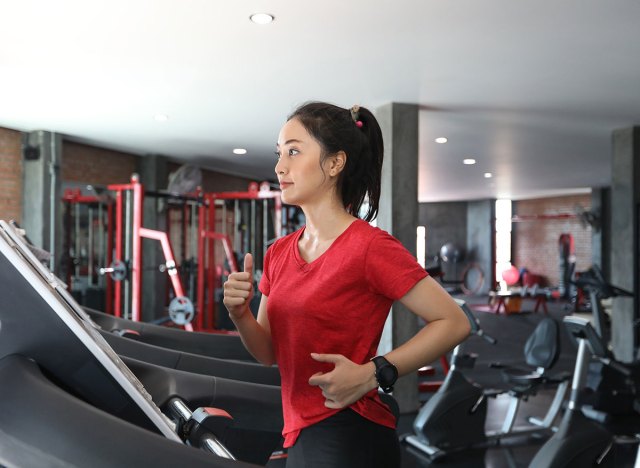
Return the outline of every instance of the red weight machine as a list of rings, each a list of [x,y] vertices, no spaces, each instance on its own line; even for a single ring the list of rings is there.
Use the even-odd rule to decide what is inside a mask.
[[[169,305],[169,309],[175,322],[189,331],[194,331],[191,322],[194,312],[193,305],[188,297],[184,295],[184,290],[169,237],[166,232],[147,228],[143,226],[143,213],[144,191],[137,175],[133,175],[129,184],[111,184],[106,187],[115,194],[115,252],[113,266],[101,269],[101,273],[114,273],[125,266],[130,283],[131,300],[130,319],[136,321],[140,321],[141,315],[142,261],[142,238],[159,241],[165,258],[165,267],[168,274],[174,294],[174,298]],[[119,317],[122,316],[123,283],[117,280],[115,284],[113,314]],[[131,216],[124,216],[125,197],[131,201]],[[126,239],[130,239],[131,251],[129,260],[125,258]]]
[[[203,202],[200,206],[198,248],[199,258],[198,263],[197,312],[196,316],[197,328],[201,330],[208,330],[215,329],[218,317],[217,302],[215,296],[216,285],[221,285],[222,270],[211,267],[217,265],[215,245],[219,243],[224,248],[224,255],[228,262],[230,272],[239,271],[238,260],[235,255],[234,245],[242,244],[242,242],[234,241],[229,234],[227,202],[232,202],[234,206],[233,213],[233,226],[237,225],[239,215],[238,203],[243,200],[251,201],[252,211],[255,211],[255,206],[258,201],[262,201],[262,251],[255,265],[261,266],[264,255],[268,246],[271,242],[268,238],[268,200],[272,200],[274,217],[273,222],[274,240],[283,235],[283,207],[280,196],[280,191],[271,190],[269,182],[264,182],[259,185],[253,181],[246,192],[215,192],[202,194]],[[256,233],[256,227],[249,230],[252,242],[239,249],[243,252],[251,251],[257,257],[257,247],[255,243]],[[233,229],[234,238],[238,233],[238,229]],[[255,220],[255,216],[251,216],[251,220]],[[222,213],[218,218],[217,213]]]
[[[292,207],[283,206],[279,191],[271,190],[269,182],[258,183],[252,182],[246,192],[201,192],[185,195],[178,195],[162,192],[146,192],[135,173],[128,184],[111,184],[105,187],[110,196],[84,196],[79,188],[65,191],[64,200],[69,206],[68,212],[74,211],[73,206],[101,204],[107,219],[100,227],[100,235],[106,238],[105,251],[100,260],[89,260],[86,274],[91,275],[97,272],[105,277],[105,312],[136,321],[141,320],[143,263],[142,238],[159,242],[165,260],[157,269],[168,273],[170,286],[166,293],[170,320],[188,330],[219,331],[218,322],[220,318],[216,289],[220,290],[225,275],[238,270],[238,256],[251,251],[256,259],[254,272],[261,272],[262,262],[268,246],[291,227]],[[145,196],[165,200],[167,230],[152,229],[144,225],[143,210]],[[90,237],[97,235],[91,230],[86,233],[75,228],[75,239],[71,239],[73,219],[67,218],[67,243],[79,242],[78,237]],[[69,284],[73,283],[73,275],[80,273],[71,254],[72,249],[68,249],[69,255],[67,274]],[[174,253],[173,244],[179,248]]]

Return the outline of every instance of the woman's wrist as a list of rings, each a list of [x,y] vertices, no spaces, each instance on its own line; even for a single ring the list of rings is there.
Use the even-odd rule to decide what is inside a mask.
[[[240,315],[231,314],[231,312],[229,315],[233,323],[237,325],[239,323],[243,321],[250,315],[252,315],[250,311],[249,307],[246,307]]]
[[[376,368],[374,363],[371,361],[366,362],[368,363],[363,364],[365,377],[366,379],[363,384],[368,392],[379,387],[375,373]]]

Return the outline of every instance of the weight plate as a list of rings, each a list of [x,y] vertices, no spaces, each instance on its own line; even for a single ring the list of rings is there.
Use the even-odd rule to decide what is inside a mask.
[[[169,303],[169,315],[172,321],[178,325],[185,325],[189,323],[193,320],[195,313],[193,304],[189,298],[184,296],[176,297]]]

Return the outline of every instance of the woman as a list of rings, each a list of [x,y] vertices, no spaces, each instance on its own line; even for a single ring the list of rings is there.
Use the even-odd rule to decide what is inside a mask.
[[[368,224],[377,215],[380,192],[383,149],[381,130],[373,114],[364,108],[356,106],[348,110],[327,103],[308,103],[297,109],[283,126],[278,137],[276,171],[285,203],[299,206],[305,214],[306,224],[303,228],[274,242],[265,256],[263,276],[259,286],[262,296],[257,318],[253,317],[248,306],[253,295],[253,260],[249,253],[244,259],[244,271],[230,275],[224,286],[224,302],[247,348],[264,365],[279,364],[282,384],[285,447],[289,447],[287,467],[399,467],[400,450],[393,415],[377,394],[379,385],[386,392],[391,391],[398,375],[408,374],[435,360],[467,336],[470,324],[450,296],[425,271],[399,242],[387,233]],[[390,306],[396,299],[429,324],[410,340],[384,356],[374,357]],[[368,209],[362,220],[358,216],[366,199]]]

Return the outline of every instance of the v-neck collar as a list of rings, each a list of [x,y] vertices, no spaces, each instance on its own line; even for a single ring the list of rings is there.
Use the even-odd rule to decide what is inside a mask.
[[[362,220],[355,218],[339,236],[338,235],[325,251],[311,262],[307,262],[301,255],[298,243],[306,228],[306,226],[300,229],[294,240],[293,244],[294,256],[297,263],[301,268],[306,270],[321,262],[340,240],[353,228],[355,224]]]

